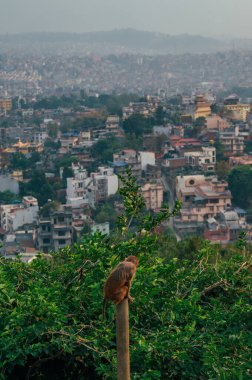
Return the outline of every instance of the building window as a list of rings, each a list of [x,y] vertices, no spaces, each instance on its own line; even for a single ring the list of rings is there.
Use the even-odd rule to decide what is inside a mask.
[[[44,238],[43,240],[43,244],[50,244],[50,239],[48,238]]]
[[[58,231],[58,236],[65,236],[65,231]]]
[[[64,239],[59,239],[59,245],[65,245],[66,244],[66,240]]]
[[[58,218],[58,222],[64,222],[64,217],[63,216],[59,216]]]

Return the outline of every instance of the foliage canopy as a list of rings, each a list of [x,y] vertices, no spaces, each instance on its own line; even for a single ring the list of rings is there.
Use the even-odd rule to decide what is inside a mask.
[[[156,226],[171,215],[165,207],[154,218],[143,213],[144,201],[131,174],[120,191],[124,199],[125,213],[119,217],[117,235],[110,237],[99,234],[84,237],[80,243],[56,253],[51,261],[42,257],[27,265],[19,260],[9,262],[2,259],[0,267],[0,379],[28,378],[45,379],[58,372],[60,378],[97,379],[116,379],[116,355],[114,306],[108,308],[106,323],[102,321],[102,287],[109,272],[124,257],[133,254],[140,258],[140,263],[132,290],[135,301],[130,307],[131,345],[131,363],[132,379],[150,380],[156,379],[248,379],[251,375],[250,358],[251,306],[249,272],[250,260],[246,251],[235,248],[229,261],[221,259],[218,248],[202,241],[194,257],[187,260],[161,258],[158,254],[159,237],[154,232]],[[181,205],[176,204],[174,214]],[[130,229],[133,220],[134,230]]]

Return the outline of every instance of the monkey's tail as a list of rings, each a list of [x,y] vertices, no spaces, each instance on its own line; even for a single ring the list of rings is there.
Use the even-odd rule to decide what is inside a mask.
[[[106,308],[107,299],[104,297],[103,300],[103,307],[102,312],[103,320],[105,320]]]

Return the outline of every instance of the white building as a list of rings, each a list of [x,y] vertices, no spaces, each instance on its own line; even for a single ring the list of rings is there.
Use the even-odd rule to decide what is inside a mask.
[[[45,141],[48,137],[48,133],[45,131],[36,131],[34,134],[33,141],[34,143],[39,144],[44,144]]]
[[[0,211],[1,227],[6,231],[11,232],[15,231],[22,226],[28,224],[32,224],[36,222],[38,218],[38,213],[39,209],[37,199],[31,196],[27,196],[22,198],[22,203],[13,205],[14,204],[8,205],[3,205],[0,207]]]
[[[142,170],[146,170],[148,164],[151,165],[155,165],[155,153],[153,152],[141,151],[139,152],[141,163],[141,168]]]
[[[113,168],[105,167],[98,167],[98,172],[94,173],[90,173],[93,180],[93,185],[97,187],[97,191],[100,184],[100,187],[103,182],[103,188],[101,189],[104,193],[105,198],[115,194],[117,192],[118,188],[118,176],[114,174],[114,172]]]
[[[117,192],[118,188],[118,176],[114,174],[113,168],[99,167],[98,172],[92,173],[89,178],[87,175],[87,171],[77,166],[73,168],[75,174],[73,178],[67,178],[67,203],[73,207],[80,207],[88,203],[92,207],[94,207],[96,202],[102,200],[106,200],[109,196],[113,195]]]
[[[19,194],[19,184],[17,180],[12,178],[11,176],[7,175],[0,175],[0,192],[9,191],[15,194]]]
[[[110,229],[109,222],[104,222],[106,223],[101,223],[92,225],[91,228],[91,234],[93,235],[97,232],[99,232],[103,234],[104,235],[109,235],[110,231]]]
[[[184,156],[186,160],[186,163],[192,166],[197,166],[203,168],[203,169],[214,170],[216,162],[216,148],[214,147],[203,147],[199,150],[191,151],[184,152]]]
[[[91,180],[87,175],[87,171],[84,169],[80,169],[78,170],[76,166],[73,170],[74,170],[74,177],[72,178],[67,178],[67,188],[66,192],[67,196],[66,198],[67,200],[67,204],[71,205],[73,207],[80,207],[84,205],[89,203],[87,195],[87,189],[89,185],[90,185],[92,181]]]

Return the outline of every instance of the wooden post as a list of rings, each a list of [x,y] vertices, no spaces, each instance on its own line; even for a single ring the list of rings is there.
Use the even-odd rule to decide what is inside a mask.
[[[128,299],[124,299],[120,304],[116,306],[116,326],[117,348],[117,360],[118,376],[118,380],[130,380],[130,366],[129,343],[129,314]]]

